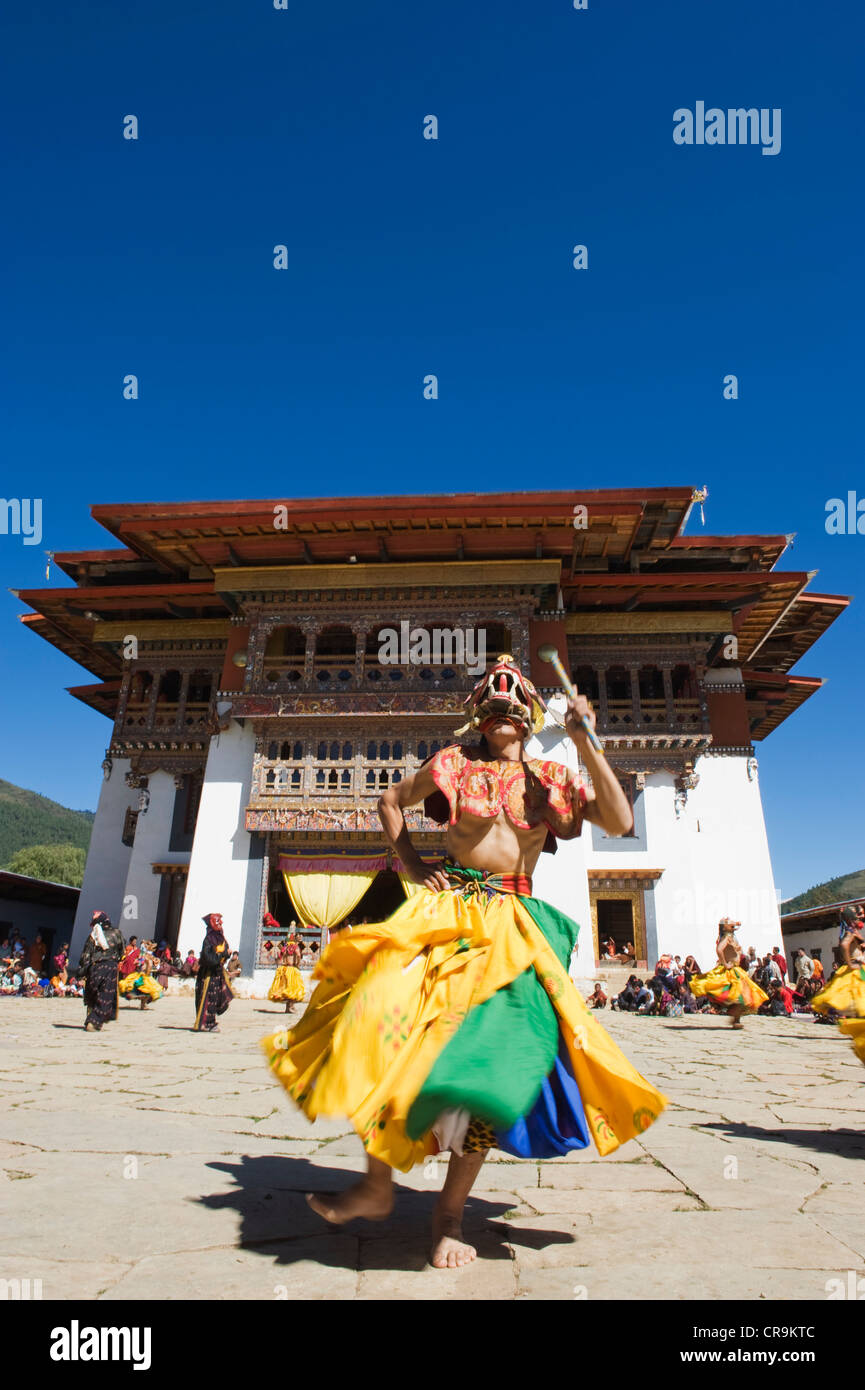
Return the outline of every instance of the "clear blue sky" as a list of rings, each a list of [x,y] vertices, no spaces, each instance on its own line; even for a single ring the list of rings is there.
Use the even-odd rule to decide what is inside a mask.
[[[688,0],[591,0],[583,13],[564,0],[538,5],[460,1],[272,6],[271,0],[13,5],[6,9],[0,101],[5,150],[3,495],[44,499],[44,539],[38,548],[0,535],[0,776],[77,807],[95,807],[109,723],[63,693],[87,675],[21,626],[9,588],[42,585],[46,551],[105,545],[87,510],[92,502],[426,491],[709,484],[706,532],[797,532],[786,568],[817,569],[816,590],[857,594],[865,537],[826,535],[826,499],[865,489],[862,440],[862,5],[781,0],[731,0],[721,8]],[[786,895],[863,864],[863,605],[856,603],[796,669],[830,683],[757,751],[778,888]],[[675,146],[672,112],[696,104],[782,108],[782,152],[771,158],[753,147]],[[120,384],[128,372],[140,376],[140,400],[124,402]],[[722,400],[722,377],[738,374],[740,400]],[[588,271],[571,268],[573,244],[589,246]],[[438,374],[440,400],[422,399],[424,374]],[[271,268],[276,243],[289,246],[290,270]],[[139,117],[139,141],[122,140],[122,118]],[[421,138],[426,114],[440,121],[438,142]]]

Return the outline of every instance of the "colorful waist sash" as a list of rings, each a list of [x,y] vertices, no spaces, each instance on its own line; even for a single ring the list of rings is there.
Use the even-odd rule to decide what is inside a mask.
[[[447,858],[444,864],[445,873],[455,886],[462,885],[463,894],[480,893],[493,894],[508,893],[528,897],[532,897],[532,880],[530,876],[521,873],[515,874],[501,874],[489,873],[483,870],[462,866]]]

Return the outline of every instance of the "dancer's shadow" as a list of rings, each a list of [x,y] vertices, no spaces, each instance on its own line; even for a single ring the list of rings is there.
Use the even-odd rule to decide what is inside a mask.
[[[711,1025],[706,1023],[700,1024],[680,1024],[669,1024],[665,1025],[665,1031],[685,1031],[689,1032],[698,1031],[709,1031],[716,1032],[723,1031],[723,1024]],[[740,1031],[729,1029],[728,1025],[728,1031]]]
[[[381,1223],[356,1220],[343,1227],[332,1227],[313,1212],[304,1198],[307,1192],[341,1192],[358,1180],[358,1172],[315,1165],[304,1158],[269,1156],[245,1156],[236,1162],[214,1161],[207,1166],[231,1177],[236,1185],[228,1192],[202,1196],[196,1200],[213,1210],[236,1209],[240,1218],[239,1245],[287,1265],[310,1260],[327,1267],[370,1270],[421,1271],[426,1266],[430,1243],[430,1222],[437,1189],[418,1191],[396,1183],[394,1211]],[[510,1260],[508,1241],[535,1249],[571,1241],[569,1234],[505,1225],[501,1218],[513,1206],[499,1200],[491,1201],[481,1194],[467,1199],[465,1222],[466,1238],[476,1246],[480,1259]]]
[[[795,1145],[821,1153],[828,1153],[851,1159],[865,1159],[865,1135],[858,1130],[844,1129],[794,1129],[781,1125],[777,1128],[771,1129],[742,1122],[724,1121],[712,1121],[700,1123],[700,1130],[718,1130],[729,1136],[766,1142]]]

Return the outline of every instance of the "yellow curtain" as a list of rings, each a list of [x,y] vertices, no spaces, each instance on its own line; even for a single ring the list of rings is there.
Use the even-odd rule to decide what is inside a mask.
[[[421,885],[415,884],[405,873],[398,873],[399,880],[404,890],[407,899],[412,897],[421,891]]]
[[[357,905],[374,880],[378,871],[366,872],[283,872],[286,888],[300,919],[307,924],[332,928],[345,918]]]

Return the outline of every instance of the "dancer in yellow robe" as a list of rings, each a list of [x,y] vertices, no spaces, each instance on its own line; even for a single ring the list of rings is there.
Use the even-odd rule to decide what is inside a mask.
[[[719,936],[716,945],[718,964],[706,974],[691,977],[690,988],[695,997],[708,996],[717,1006],[725,1008],[733,1028],[742,1029],[741,1018],[743,1014],[755,1012],[768,999],[767,995],[738,964],[741,956],[741,949],[735,935],[735,929],[740,923],[724,917],[719,924]]]
[[[307,1115],[348,1115],[367,1152],[367,1175],[345,1194],[310,1196],[311,1207],[333,1224],[387,1216],[393,1204],[392,1169],[406,1171],[429,1155],[450,1148],[452,1156],[433,1220],[432,1265],[452,1268],[476,1258],[461,1229],[463,1207],[488,1150],[495,1145],[519,1156],[550,1156],[586,1146],[590,1136],[604,1154],[648,1128],[667,1101],[634,1069],[586,1006],[567,971],[578,928],[567,916],[532,895],[531,874],[547,840],[577,836],[587,818],[615,836],[631,829],[631,811],[616,776],[590,742],[582,718],[595,722],[587,701],[577,694],[569,701],[566,726],[592,776],[592,796],[563,764],[526,758],[522,743],[543,720],[543,701],[507,657],[472,692],[473,725],[484,737],[480,747],[452,745],[381,796],[378,812],[407,875],[422,888],[385,922],[357,927],[332,941],[315,970],[318,985],[299,1025],[262,1041],[272,1070]],[[410,841],[403,808],[423,801],[434,818],[448,821],[448,858],[437,868],[423,863]]]
[[[303,1002],[306,993],[304,980],[297,966],[300,958],[301,948],[295,935],[290,935],[278,952],[276,969],[274,979],[268,992],[268,999],[275,1002],[285,1002],[285,1012],[292,1012],[296,1002]],[[263,919],[264,925],[277,931],[281,930],[279,924],[271,914],[267,913]]]
[[[156,1001],[161,998],[163,990],[147,970],[138,970],[128,974],[119,980],[118,989],[119,996],[126,999],[140,999],[141,1008],[146,1009],[150,1003]]]
[[[811,1001],[812,1009],[819,1013],[835,1012],[847,1016],[840,1019],[839,1026],[842,1032],[850,1038],[857,1056],[865,1065],[865,936],[858,929],[847,933],[840,944],[844,961],[821,992],[815,995]]]

